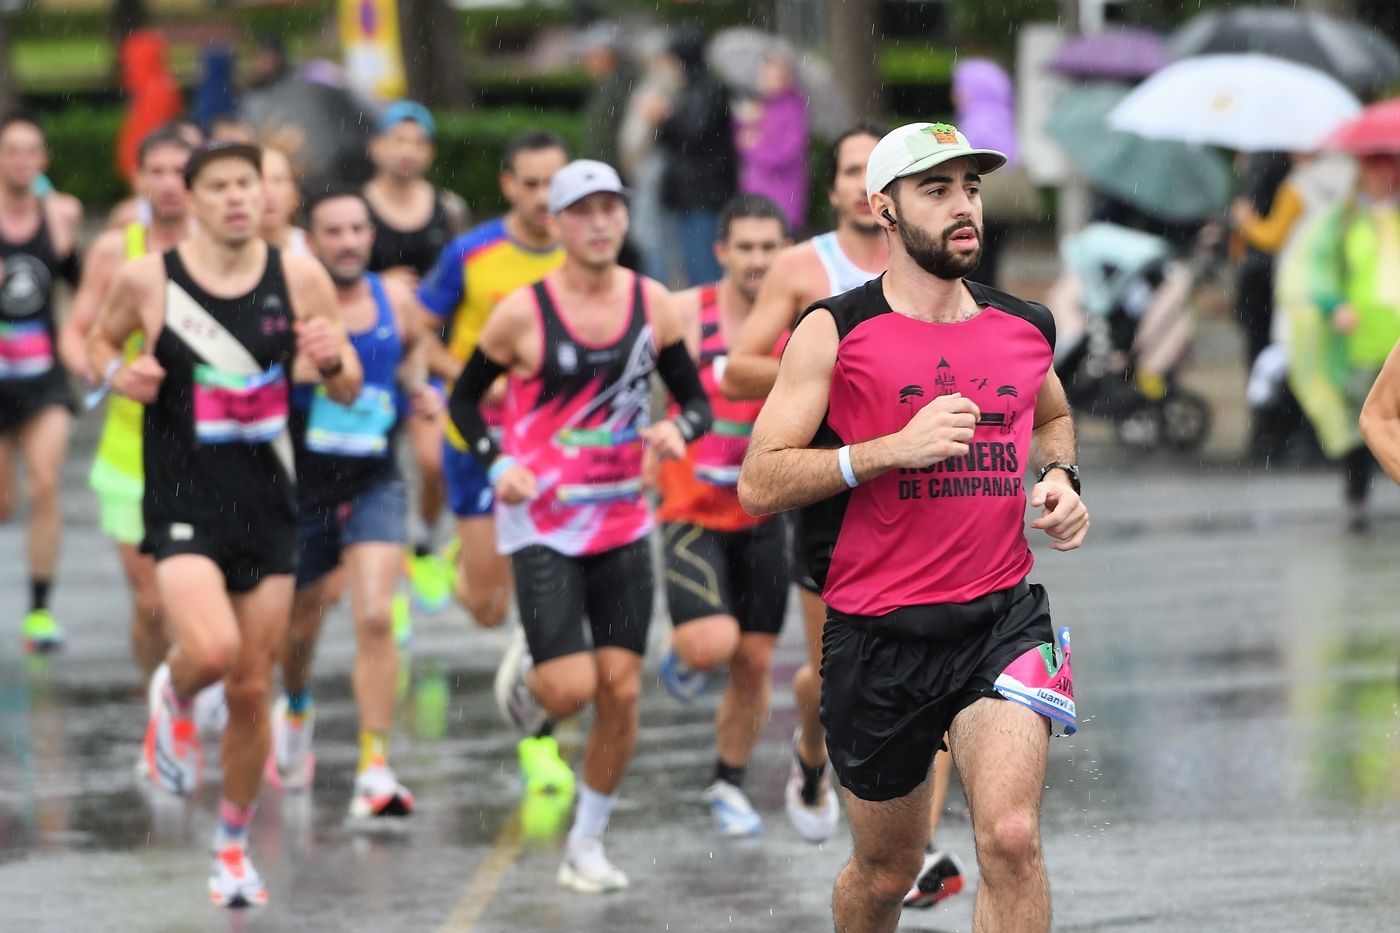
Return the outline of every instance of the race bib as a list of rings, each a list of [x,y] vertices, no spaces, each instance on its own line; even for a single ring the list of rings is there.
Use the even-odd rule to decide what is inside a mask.
[[[554,494],[560,502],[572,505],[590,504],[636,498],[642,491],[643,440],[635,429],[629,428],[622,431],[603,429],[566,429],[556,434],[555,443],[560,450],[560,479]]]
[[[1020,655],[998,676],[992,686],[1005,699],[1018,703],[1046,717],[1050,721],[1052,734],[1070,736],[1077,732],[1077,716],[1074,695],[1069,628],[1063,627],[1057,632],[1055,644],[1043,644]]]
[[[753,427],[753,422],[716,419],[708,432],[697,441],[694,472],[698,479],[717,486],[732,488],[737,486],[740,471]]]
[[[347,406],[336,403],[327,396],[324,386],[317,387],[310,409],[305,445],[309,450],[323,454],[364,458],[385,456],[389,449],[389,435],[397,419],[397,408],[393,393],[377,386],[365,385],[353,403]]]
[[[271,442],[281,434],[286,426],[288,414],[288,388],[283,367],[279,364],[264,372],[251,375],[239,375],[202,364],[195,367],[193,401],[196,441],[207,444],[239,443],[254,444]]]
[[[21,323],[0,322],[0,379],[11,380],[33,379],[47,373],[55,366],[52,338],[41,320]]]

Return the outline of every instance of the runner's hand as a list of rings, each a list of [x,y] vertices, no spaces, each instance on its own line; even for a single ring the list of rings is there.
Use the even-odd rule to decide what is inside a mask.
[[[661,460],[679,460],[685,457],[686,441],[674,421],[667,419],[648,426],[640,432],[647,444]]]
[[[538,498],[535,475],[527,468],[518,464],[511,466],[503,471],[495,486],[495,497],[505,505],[517,505]]]
[[[1032,489],[1030,503],[1033,508],[1045,508],[1042,516],[1031,522],[1031,527],[1045,531],[1052,539],[1051,548],[1060,551],[1074,550],[1082,544],[1090,525],[1087,507],[1068,481],[1051,472],[1044,481],[1040,482]]]
[[[412,388],[409,393],[409,397],[414,414],[429,418],[434,417],[442,411],[444,406],[442,395],[435,387],[427,383],[422,383]]]
[[[643,489],[649,492],[659,489],[660,465],[660,459],[657,455],[654,447],[648,447],[644,450],[642,466],[642,475]]]
[[[149,405],[155,401],[166,374],[164,369],[150,353],[142,353],[129,363],[119,368],[113,377],[112,386],[113,390],[135,401]]]
[[[298,352],[310,359],[318,371],[332,369],[340,361],[344,339],[342,331],[328,319],[323,317],[314,317],[309,319],[297,321],[295,325]]]
[[[958,393],[936,398],[913,415],[909,423],[894,436],[896,465],[903,468],[918,469],[967,454],[980,413],[975,403]]]

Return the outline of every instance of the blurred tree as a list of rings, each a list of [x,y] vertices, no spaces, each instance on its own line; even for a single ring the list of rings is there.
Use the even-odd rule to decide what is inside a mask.
[[[826,0],[828,45],[837,76],[842,83],[855,113],[862,117],[875,117],[883,112],[882,87],[878,79],[876,30],[879,19],[879,0]]]
[[[455,12],[445,0],[399,0],[399,17],[405,67],[411,97],[429,106],[459,108],[469,107],[473,101]]]
[[[10,44],[13,30],[8,22],[11,15],[5,3],[0,0],[0,112],[7,112],[15,107],[17,100],[11,68]]]

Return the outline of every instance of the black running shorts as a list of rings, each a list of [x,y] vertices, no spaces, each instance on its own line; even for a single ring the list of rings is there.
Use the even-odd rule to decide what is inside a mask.
[[[207,557],[216,563],[224,576],[228,592],[237,594],[250,591],[269,576],[295,574],[297,553],[297,532],[295,521],[264,523],[251,533],[246,529],[212,529],[183,522],[153,521],[148,517],[146,521],[146,537],[141,546],[143,552],[153,555],[156,562],[179,555],[194,554]]]
[[[776,635],[781,631],[790,581],[788,536],[782,521],[772,520],[742,531],[720,532],[689,523],[663,524],[664,570],[665,593],[673,625],[677,626],[706,616],[731,615],[738,621],[741,632]]]
[[[569,557],[542,545],[531,545],[510,555],[519,611],[532,659],[536,663],[606,647],[624,648],[642,656],[645,652],[654,596],[653,566],[648,538],[591,556]],[[592,640],[583,632],[586,615]]]
[[[1049,603],[1043,586],[1024,583],[968,603],[915,607],[878,618],[846,616],[829,609],[823,637],[821,721],[826,729],[830,761],[843,786],[862,800],[881,801],[904,797],[927,778],[936,751],[956,715],[981,697],[998,698],[993,681],[1021,654],[1054,639]]]
[[[20,429],[47,408],[55,407],[67,409],[70,413],[75,411],[74,400],[66,379],[61,372],[30,380],[8,382],[0,386],[0,434],[7,434]]]

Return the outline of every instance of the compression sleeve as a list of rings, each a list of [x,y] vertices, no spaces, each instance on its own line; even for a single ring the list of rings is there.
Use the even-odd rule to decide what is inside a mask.
[[[489,467],[502,452],[490,435],[480,411],[480,402],[496,379],[506,371],[505,367],[492,360],[477,348],[467,362],[453,388],[448,405],[450,419],[468,444],[468,449],[485,467]]]
[[[682,340],[677,341],[663,348],[657,358],[656,371],[682,410],[674,420],[684,439],[688,443],[701,436],[710,428],[713,418],[711,406],[702,384],[694,362]]]

